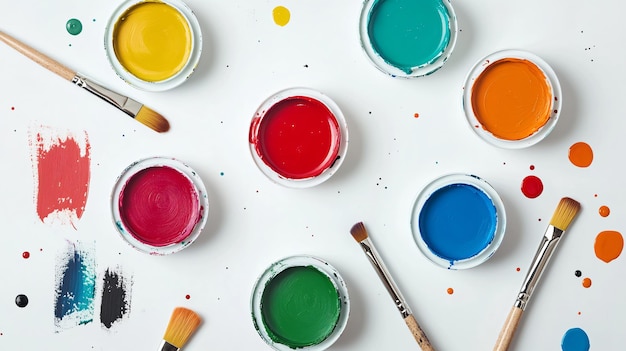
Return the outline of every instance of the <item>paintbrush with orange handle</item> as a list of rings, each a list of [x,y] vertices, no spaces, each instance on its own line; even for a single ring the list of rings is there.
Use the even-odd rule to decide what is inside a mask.
[[[134,100],[106,88],[81,75],[31,47],[19,41],[6,33],[0,32],[0,40],[19,52],[52,72],[86,90],[106,101],[141,123],[158,132],[164,132],[170,129],[169,123],[163,116],[144,105]]]
[[[507,351],[512,340],[522,315],[535,288],[557,245],[563,234],[580,210],[580,203],[570,198],[566,197],[561,199],[555,211],[548,227],[544,235],[527,274],[513,307],[510,312],[500,333],[493,351]]]
[[[352,227],[350,232],[354,239],[358,242],[370,261],[387,290],[391,296],[416,341],[423,351],[434,351],[434,349],[424,332],[416,320],[409,307],[392,278],[368,236],[368,233],[363,223],[359,222]]]

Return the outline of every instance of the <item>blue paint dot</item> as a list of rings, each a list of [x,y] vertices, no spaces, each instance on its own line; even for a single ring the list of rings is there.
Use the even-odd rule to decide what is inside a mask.
[[[562,351],[588,351],[590,348],[590,342],[588,337],[584,330],[577,328],[572,328],[567,331],[564,335],[561,344]]]
[[[220,172],[220,176],[224,176],[224,172]]]

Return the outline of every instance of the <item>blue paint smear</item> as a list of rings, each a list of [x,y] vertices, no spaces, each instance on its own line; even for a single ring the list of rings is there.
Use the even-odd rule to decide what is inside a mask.
[[[562,351],[588,351],[590,348],[590,342],[588,337],[585,331],[579,328],[572,328],[567,331],[564,335],[561,343],[561,347]]]
[[[368,16],[368,34],[373,47],[377,54],[389,64],[403,71],[407,74],[411,74],[413,69],[435,62],[443,53],[450,41],[450,16],[442,0],[375,0]]]
[[[63,256],[57,271],[58,277],[57,276],[56,298],[54,311],[56,325],[62,327],[73,326],[81,324],[87,324],[93,320],[94,310],[95,283],[96,279],[95,272],[95,261],[92,252],[84,250],[79,250],[73,245],[69,245],[67,254]]]
[[[427,246],[436,255],[451,262],[451,266],[456,261],[470,258],[478,254],[494,240],[497,223],[497,215],[495,206],[489,197],[480,189],[472,185],[459,183],[447,185],[435,191],[426,201],[419,215],[419,227],[421,235]]]

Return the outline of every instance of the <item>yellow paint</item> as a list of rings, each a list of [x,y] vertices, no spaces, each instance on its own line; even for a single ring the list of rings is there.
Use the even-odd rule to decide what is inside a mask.
[[[273,17],[276,24],[280,26],[284,26],[288,24],[290,20],[290,12],[286,7],[282,6],[278,6],[273,9]]]
[[[115,25],[113,35],[113,45],[116,56],[126,70],[141,80],[152,82],[162,81],[172,77],[182,70],[190,56],[192,48],[192,36],[189,24],[184,16],[174,7],[159,1],[144,1],[130,7],[120,18]]]

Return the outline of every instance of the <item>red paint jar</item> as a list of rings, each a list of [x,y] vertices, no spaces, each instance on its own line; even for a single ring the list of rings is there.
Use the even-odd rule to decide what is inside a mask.
[[[341,110],[329,97],[315,90],[306,88],[291,88],[277,93],[265,101],[256,112],[252,120],[249,133],[249,142],[252,155],[256,164],[267,177],[275,182],[288,187],[303,188],[320,184],[332,176],[343,161],[347,150],[348,138],[347,126]]]
[[[118,178],[112,194],[112,212],[115,225],[124,240],[139,251],[155,255],[163,255],[173,253],[181,250],[190,244],[198,237],[206,222],[208,215],[208,199],[206,189],[196,172],[184,163],[172,158],[156,157],[136,162],[127,167]]]

